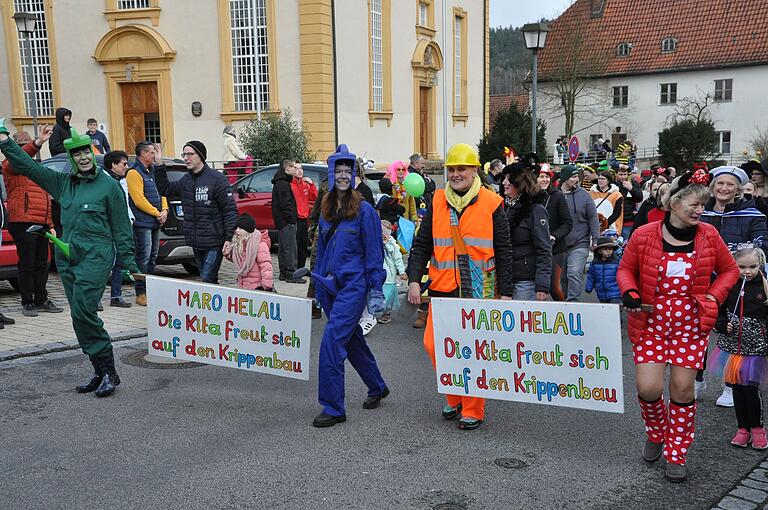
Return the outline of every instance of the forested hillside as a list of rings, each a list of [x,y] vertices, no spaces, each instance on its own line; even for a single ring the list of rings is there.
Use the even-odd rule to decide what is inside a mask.
[[[507,94],[524,92],[524,81],[530,69],[532,57],[532,53],[525,48],[523,35],[519,27],[508,27],[490,28],[490,65],[491,73],[490,94]]]

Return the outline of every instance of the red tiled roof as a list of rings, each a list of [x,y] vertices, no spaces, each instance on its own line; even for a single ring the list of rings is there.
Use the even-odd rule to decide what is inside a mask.
[[[527,93],[520,93],[522,94],[502,95],[491,95],[489,98],[489,125],[490,123],[489,129],[492,130],[497,116],[499,112],[505,111],[509,110],[510,106],[514,104],[520,109],[527,110],[529,103],[529,97]]]
[[[577,0],[552,25],[545,47],[539,54],[539,79],[544,81],[568,61],[577,60],[591,68],[589,76],[629,75],[673,71],[751,65],[768,62],[768,31],[765,24],[768,2],[763,0],[605,0],[603,15],[592,17],[592,4],[600,4],[600,0]],[[677,38],[677,48],[674,52],[662,53],[662,41],[668,37]],[[617,47],[622,42],[632,44],[629,56],[617,57]]]

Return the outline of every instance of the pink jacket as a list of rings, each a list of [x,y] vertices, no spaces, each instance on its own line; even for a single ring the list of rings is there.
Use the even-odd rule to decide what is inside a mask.
[[[234,248],[237,237],[237,230],[233,242],[226,242],[222,250],[223,255],[232,262],[236,270],[238,287],[249,290],[254,290],[260,287],[270,291],[273,287],[273,271],[270,250],[271,242],[267,231],[256,231],[246,237],[241,250]]]

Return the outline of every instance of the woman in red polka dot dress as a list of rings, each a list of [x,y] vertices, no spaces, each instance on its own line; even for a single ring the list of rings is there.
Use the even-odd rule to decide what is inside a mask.
[[[693,438],[696,409],[694,386],[696,371],[703,366],[708,336],[714,325],[719,307],[738,278],[739,271],[726,245],[715,228],[699,221],[709,196],[706,173],[686,173],[673,181],[662,200],[666,213],[664,220],[646,224],[635,232],[625,250],[617,275],[624,305],[628,310],[628,333],[633,346],[638,396],[647,436],[642,456],[648,462],[654,462],[663,454],[667,462],[666,477],[672,482],[682,482],[686,477],[686,457]],[[664,402],[663,393],[666,365],[670,365],[669,406]],[[712,273],[718,275],[712,282]]]

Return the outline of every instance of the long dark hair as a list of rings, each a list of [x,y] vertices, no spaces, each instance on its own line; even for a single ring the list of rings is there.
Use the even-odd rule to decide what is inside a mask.
[[[361,194],[355,190],[351,189],[345,192],[339,192],[335,187],[323,196],[321,207],[321,214],[326,221],[334,221],[338,216],[342,219],[350,219],[355,217],[359,214],[361,202],[363,198]]]

